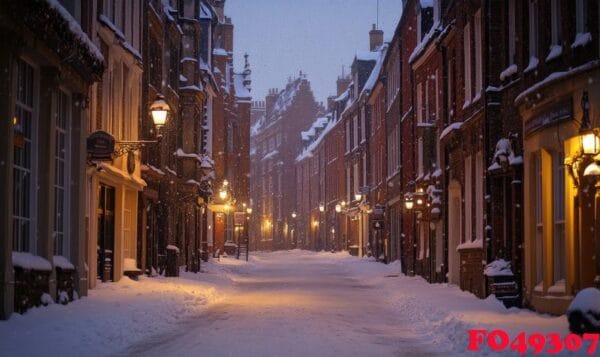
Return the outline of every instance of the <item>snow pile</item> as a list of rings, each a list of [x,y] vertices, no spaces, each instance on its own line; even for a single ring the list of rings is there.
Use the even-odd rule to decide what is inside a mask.
[[[499,260],[495,260],[487,265],[484,270],[484,275],[492,277],[499,276],[512,276],[514,275],[511,269],[511,263],[506,261],[502,259],[497,259]]]
[[[572,301],[567,311],[567,315],[569,316],[570,328],[572,332],[580,334],[583,333],[600,333],[600,290],[593,288],[587,288],[580,291]]]
[[[12,251],[12,260],[13,266],[27,270],[52,271],[52,266],[49,261],[42,257],[33,255],[33,254],[25,252],[18,252]]]
[[[182,324],[196,318],[205,311],[208,305],[221,301],[232,286],[232,281],[228,277],[228,266],[222,266],[212,263],[202,263],[204,274],[194,274],[181,271],[179,278],[172,278],[139,276],[139,281],[123,279],[117,283],[103,283],[89,291],[89,296],[71,302],[66,305],[56,304],[49,294],[42,295],[42,302],[50,306],[31,309],[25,315],[13,314],[9,320],[0,321],[0,348],[2,355],[13,356],[27,355],[34,356],[55,355],[84,355],[88,356],[115,355],[132,344],[150,338],[157,338],[169,333],[175,329],[181,328]],[[58,295],[59,302],[69,298],[65,291]],[[33,335],[36,343],[31,343]]]

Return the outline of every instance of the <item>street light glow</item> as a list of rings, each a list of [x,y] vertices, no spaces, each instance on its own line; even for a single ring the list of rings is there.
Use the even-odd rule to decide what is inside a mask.
[[[319,210],[320,212],[324,212],[325,208],[323,204],[320,204],[319,206]]]
[[[355,194],[355,199],[356,201],[360,201],[362,198],[362,194],[358,193]]]
[[[343,207],[339,204],[336,204],[335,209],[336,212],[339,213],[341,212],[342,208]]]

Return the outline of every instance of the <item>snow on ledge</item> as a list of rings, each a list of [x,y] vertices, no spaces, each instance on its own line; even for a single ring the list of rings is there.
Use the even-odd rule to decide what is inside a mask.
[[[512,65],[506,68],[505,70],[501,72],[500,76],[500,80],[503,81],[507,78],[517,73],[518,68],[516,64],[512,64]]]
[[[451,131],[456,130],[460,130],[462,126],[463,122],[454,122],[446,127],[441,133],[439,139],[439,140],[443,140],[444,137],[448,135]]]
[[[50,7],[55,9],[67,22],[72,33],[82,41],[98,61],[104,62],[104,58],[97,46],[93,43],[86,33],[82,30],[80,25],[72,16],[62,5],[58,0],[46,0]]]
[[[12,260],[13,266],[28,270],[51,271],[52,267],[51,263],[43,257],[33,255],[33,254],[25,252],[16,252],[12,251]]]
[[[599,66],[600,64],[600,60],[592,60],[580,66],[571,69],[567,71],[554,72],[549,75],[544,79],[527,89],[522,92],[515,98],[514,103],[517,104],[526,97],[533,93],[550,84],[568,77],[574,75],[581,73]]]
[[[62,256],[55,256],[57,255],[53,256],[53,263],[55,267],[58,267],[64,270],[74,270],[75,268],[73,264],[66,258]]]
[[[574,48],[587,45],[588,43],[592,41],[592,37],[591,33],[587,32],[585,33],[577,33],[574,41],[571,45],[571,48]]]
[[[172,250],[177,252],[179,255],[180,250],[177,246],[173,245],[167,245],[166,249],[168,250]]]
[[[514,276],[514,275],[511,269],[511,263],[506,261],[503,259],[498,259],[486,265],[484,271],[484,275],[492,277],[499,276]]]
[[[459,245],[456,248],[457,251],[467,249],[482,249],[483,247],[483,240],[481,239],[477,239],[475,240],[470,242],[466,242]]]
[[[547,62],[552,60],[558,57],[562,54],[562,46],[560,45],[553,45],[550,47],[550,51],[548,55],[545,60]]]

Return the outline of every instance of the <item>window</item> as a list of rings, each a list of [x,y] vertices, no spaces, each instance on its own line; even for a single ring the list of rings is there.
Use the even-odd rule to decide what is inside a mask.
[[[59,91],[58,100],[58,106],[55,131],[56,148],[55,153],[55,180],[54,185],[55,207],[54,230],[54,254],[64,256],[68,255],[68,240],[69,194],[69,169],[70,155],[70,136],[69,97],[63,91]]]
[[[475,52],[475,94],[476,98],[480,98],[481,94],[483,82],[482,63],[482,35],[481,8],[476,13],[474,17],[474,24],[475,28],[474,30]]]
[[[448,115],[446,117],[446,124],[451,123],[454,115],[454,109],[455,105],[453,92],[454,94],[454,66],[455,62],[454,59],[450,59],[448,62],[447,86]]]
[[[537,0],[530,0],[529,3],[529,52],[530,58],[537,58],[538,52],[538,5]]]
[[[354,129],[353,136],[353,145],[352,147],[353,149],[358,146],[358,141],[360,128],[359,125],[358,116],[355,115],[353,119],[353,125]]]
[[[538,286],[543,286],[544,271],[544,262],[543,264],[544,257],[543,250],[544,252],[543,223],[543,209],[542,202],[543,204],[542,191],[542,170],[541,157],[540,153],[535,153],[532,158],[533,164],[533,176],[535,184],[535,218],[536,224],[535,245],[534,249],[535,253],[536,281]]]
[[[32,239],[34,235],[33,217],[34,197],[33,186],[35,181],[34,176],[36,122],[34,117],[35,113],[35,103],[38,98],[34,98],[35,88],[35,77],[33,67],[20,59],[17,63],[17,86],[15,109],[16,129],[20,131],[23,139],[21,146],[15,146],[14,152],[13,173],[14,182],[13,193],[13,250],[29,252],[34,250]]]
[[[366,185],[367,181],[367,160],[366,153],[363,152],[362,159],[362,185]]]
[[[440,116],[439,107],[440,109],[440,103],[439,96],[440,98],[439,81],[439,69],[436,69],[435,76],[435,107],[434,120],[437,120]]]
[[[576,30],[578,34],[589,32],[587,20],[588,8],[588,3],[587,5],[588,0],[576,0]]]
[[[416,86],[416,111],[417,123],[419,124],[423,122],[423,110],[422,89],[422,83],[418,83]]]
[[[350,134],[351,130],[350,125],[350,121],[348,120],[347,119],[345,124],[346,128],[345,132],[346,136],[346,152],[349,152],[350,150]]]
[[[360,125],[361,131],[360,140],[361,138],[361,143],[366,141],[366,115],[365,106],[363,106],[361,112],[361,116],[360,121],[361,121]]]
[[[475,198],[476,210],[475,214],[476,218],[476,225],[475,223],[476,230],[475,235],[477,239],[483,239],[484,237],[483,232],[484,234],[483,222],[484,224],[484,188],[483,181],[485,176],[483,169],[483,154],[482,150],[479,150],[476,155],[475,170],[475,188],[476,196]]]
[[[359,163],[357,162],[355,162],[353,166],[353,194],[359,193],[360,191],[360,187],[359,182],[360,178],[359,171]]]
[[[464,107],[468,106],[471,103],[472,87],[471,79],[472,81],[471,68],[471,44],[470,23],[466,23],[468,24],[464,27],[463,36],[463,41],[464,63]]]
[[[508,64],[511,65],[515,63],[516,43],[516,15],[515,0],[508,0]]]
[[[346,169],[346,200],[347,202],[351,202],[351,170],[349,166],[347,166]]]
[[[551,0],[551,37],[552,45],[560,45],[560,30],[561,32],[560,23],[560,0]]]
[[[553,175],[554,181],[553,196],[553,208],[554,224],[553,245],[554,283],[564,280],[566,275],[565,272],[565,185],[564,156],[563,152],[558,152],[553,155]]]
[[[468,155],[465,159],[465,192],[464,196],[465,216],[465,235],[464,242],[468,242],[472,241],[472,157]]]

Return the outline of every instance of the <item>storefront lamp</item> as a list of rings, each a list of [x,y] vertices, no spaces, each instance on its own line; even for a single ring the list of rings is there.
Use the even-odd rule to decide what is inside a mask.
[[[325,210],[325,208],[323,204],[320,204],[319,206],[319,210],[320,212],[324,212]]]
[[[336,212],[339,213],[341,212],[342,208],[343,207],[339,204],[336,204],[335,209]]]
[[[405,194],[405,200],[404,205],[405,203],[405,208],[408,210],[412,210],[414,207],[414,202],[412,196],[407,194],[406,196]]]
[[[228,195],[226,190],[221,190],[219,193],[219,197],[223,200],[225,200],[226,199]]]
[[[597,161],[594,161],[585,168],[583,175],[586,176],[592,176],[596,177],[600,176],[600,166]]]
[[[344,207],[346,206],[346,203],[344,199],[342,202],[341,200],[341,206]]]
[[[164,98],[161,94],[157,94],[156,98],[150,106],[150,110],[153,122],[157,129],[157,131],[166,124],[166,122],[170,108]]]
[[[253,214],[252,213],[252,209],[251,207],[247,207],[246,209],[246,213],[249,215]]]
[[[361,201],[362,197],[362,194],[358,193],[357,192],[354,196],[355,200],[357,201]]]
[[[597,137],[593,131],[589,130],[584,133],[580,135],[581,141],[581,145],[582,153],[586,155],[595,155],[599,153],[600,149],[600,138]]]

